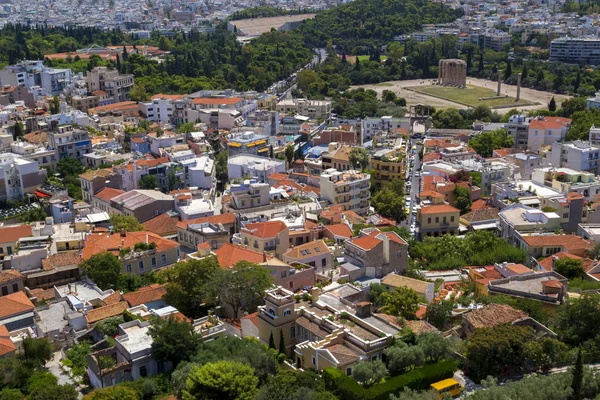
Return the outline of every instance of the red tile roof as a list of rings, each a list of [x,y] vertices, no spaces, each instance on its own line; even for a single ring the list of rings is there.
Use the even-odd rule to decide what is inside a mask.
[[[131,307],[137,306],[143,304],[145,304],[162,299],[166,292],[166,284],[154,284],[149,286],[143,287],[134,292],[128,293],[123,295],[123,299],[128,302]]]
[[[232,97],[228,98],[194,98],[192,101],[193,104],[216,105],[232,105],[237,103],[243,100],[242,98],[236,97]]]
[[[228,243],[226,243],[214,252],[217,256],[218,262],[221,268],[230,268],[238,262],[244,260],[253,263],[260,263],[266,261],[266,256],[262,253],[239,246]]]
[[[20,314],[31,311],[35,308],[33,303],[29,299],[24,292],[16,292],[14,293],[0,297],[0,318],[4,319],[4,318]]]
[[[189,224],[198,224],[205,223],[220,224],[218,223],[225,224],[233,224],[235,221],[235,213],[226,213],[223,214],[193,219],[181,221],[177,223],[177,228],[186,229]]]
[[[157,99],[163,99],[178,100],[182,99],[187,96],[186,95],[166,94],[158,93],[160,94],[153,95],[151,98],[152,100]]]
[[[459,214],[460,210],[450,205],[446,204],[441,204],[439,205],[433,205],[422,207],[420,211],[423,215],[433,214],[444,213],[448,213],[455,212]]]
[[[179,216],[177,215],[171,216],[167,213],[163,213],[147,221],[142,224],[146,230],[154,233],[161,236],[171,235],[177,233],[177,224],[179,221]]]
[[[124,301],[104,306],[88,311],[86,315],[86,319],[89,325],[110,317],[121,315],[128,307],[128,303]]]
[[[532,235],[534,236],[523,235],[522,238],[527,245],[531,247],[549,247],[553,246],[557,247],[561,247],[571,252],[578,250],[591,250],[594,246],[593,242],[576,235]]]
[[[129,248],[133,249],[135,244],[141,242],[156,243],[156,252],[162,252],[180,247],[177,242],[167,239],[147,231],[142,231],[138,232],[127,232],[124,237],[119,233],[110,234],[102,233],[89,235],[82,251],[82,260],[88,260],[92,255],[108,251],[118,256],[118,252],[120,248]]]
[[[280,233],[287,229],[287,225],[282,221],[276,220],[261,222],[246,224],[245,228],[241,229],[241,233],[247,234],[256,237],[264,239],[267,238],[271,238],[275,237]]]
[[[562,288],[563,286],[563,285],[560,281],[552,279],[548,280],[542,281],[542,286],[547,287],[558,288]]]
[[[32,237],[32,229],[30,225],[17,225],[19,226],[1,227],[0,230],[0,243],[16,242],[21,238],[28,237]]]
[[[16,346],[12,341],[8,330],[5,325],[0,325],[0,357],[16,352]]]
[[[0,270],[0,284],[3,284],[11,282],[11,281],[23,279],[23,275],[17,270],[9,269],[11,270]]]
[[[289,179],[289,175],[288,174],[278,173],[273,173],[268,176],[268,178],[269,180],[280,181]]]
[[[121,293],[118,291],[115,292],[102,300],[105,305],[109,305],[114,304],[121,301]]]
[[[572,122],[572,119],[560,117],[548,117],[543,120],[534,119],[530,122],[529,129],[559,129],[564,127]]]
[[[96,194],[94,196],[105,202],[109,203],[111,199],[124,193],[125,193],[125,191],[117,189],[111,188],[106,187]]]
[[[329,253],[329,249],[323,240],[318,240],[306,243],[296,246],[289,249],[283,254],[286,256],[295,259],[303,259],[308,257],[312,257],[316,255],[325,255]],[[308,254],[303,254],[300,252],[308,250],[311,252]]]
[[[333,235],[346,238],[349,238],[353,236],[351,229],[345,224],[343,224],[339,223],[341,224],[336,224],[325,226],[325,228],[324,229],[332,233]]]

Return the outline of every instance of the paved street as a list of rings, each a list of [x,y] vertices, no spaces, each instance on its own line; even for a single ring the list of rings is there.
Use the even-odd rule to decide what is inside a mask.
[[[46,364],[46,368],[54,375],[58,378],[58,384],[63,385],[73,385],[77,390],[80,386],[66,373],[65,373],[61,367],[61,363],[60,363],[62,355],[61,351],[56,351],[53,355],[52,359]],[[81,399],[83,396],[78,389],[78,398]]]
[[[421,178],[416,176],[416,172],[419,171],[420,172],[421,165],[421,161],[418,156],[421,146],[417,146],[415,152],[414,165],[411,171],[410,169],[408,178],[406,180],[407,182],[411,181],[411,186],[410,191],[406,190],[406,195],[410,195],[411,200],[409,207],[409,213],[406,220],[402,222],[399,226],[409,228],[413,223],[415,217],[412,213],[413,205],[417,204],[416,200],[418,197],[420,192]],[[419,139],[410,139],[408,146],[408,153],[412,152],[412,147],[415,146]]]

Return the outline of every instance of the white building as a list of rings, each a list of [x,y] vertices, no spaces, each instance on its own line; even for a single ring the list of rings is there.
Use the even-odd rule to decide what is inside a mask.
[[[565,142],[561,143],[557,142],[552,144],[552,150],[550,160],[551,165],[555,167],[564,167],[579,171],[587,171],[598,175],[600,164],[600,147],[591,145],[587,142],[581,141],[573,141],[571,142]]]
[[[362,142],[371,140],[374,135],[380,132],[389,132],[395,129],[405,129],[409,132],[410,124],[408,118],[394,118],[390,116],[382,116],[384,117],[370,118],[366,118],[361,121],[361,130]]]
[[[18,155],[10,153],[0,154],[0,199],[4,200],[21,199],[25,193],[33,193],[39,186],[43,184],[47,177],[47,171],[40,168],[38,163],[34,161],[25,159]]]
[[[345,211],[351,210],[360,215],[368,215],[370,194],[370,175],[360,172],[352,170],[343,172],[337,171],[336,169],[330,168],[323,172],[320,177],[320,182],[321,198],[328,201],[333,205],[341,205],[344,212]]]
[[[258,178],[266,181],[269,176],[274,173],[285,173],[285,161],[256,156],[248,154],[238,154],[228,158],[228,169],[229,179],[239,179],[245,176],[248,177]]]
[[[29,88],[36,86],[42,87],[49,95],[56,95],[61,94],[64,89],[68,87],[71,83],[73,76],[71,69],[57,69],[44,66],[40,59],[35,61],[23,61],[15,65],[6,67],[0,71],[0,84],[14,86],[24,86]]]
[[[193,159],[182,162],[187,169],[187,175],[188,177],[187,182],[188,186],[209,190],[215,186],[215,173],[214,160],[207,155],[203,155]]]
[[[183,220],[202,218],[214,215],[214,206],[209,196],[210,192],[206,192],[199,196],[192,192],[193,193],[182,193],[175,196],[175,209],[179,212],[182,221]]]
[[[555,62],[563,62],[573,64],[589,64],[596,65],[600,64],[600,38],[596,37],[564,37],[553,40],[550,45],[550,61]]]

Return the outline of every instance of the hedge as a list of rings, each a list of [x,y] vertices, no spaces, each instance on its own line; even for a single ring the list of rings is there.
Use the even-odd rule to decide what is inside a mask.
[[[345,375],[345,373],[333,367],[329,367],[323,370],[323,375],[327,389],[333,391],[343,400],[388,400],[391,394],[398,394],[405,386],[414,390],[423,390],[428,388],[433,383],[453,376],[458,367],[455,361],[449,360],[445,360],[437,363],[418,368],[401,375],[390,378],[381,383],[376,384],[368,388],[363,387],[352,378]]]

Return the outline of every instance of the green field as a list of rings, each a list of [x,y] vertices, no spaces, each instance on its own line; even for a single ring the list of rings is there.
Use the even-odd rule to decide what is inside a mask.
[[[486,105],[492,108],[523,106],[537,104],[530,101],[522,99],[516,102],[514,97],[510,97],[486,100],[480,100],[481,98],[494,97],[497,91],[491,89],[468,85],[466,88],[461,88],[437,86],[419,86],[408,88],[423,94],[429,95],[450,101],[463,104],[474,107],[481,105]]]
[[[361,62],[369,61],[370,56],[368,55],[359,55],[361,56],[357,56],[357,57],[360,61]],[[381,62],[385,62],[387,58],[387,56],[381,56],[380,58]]]

